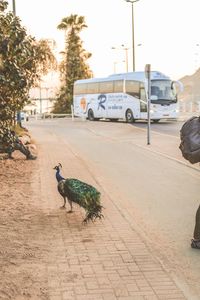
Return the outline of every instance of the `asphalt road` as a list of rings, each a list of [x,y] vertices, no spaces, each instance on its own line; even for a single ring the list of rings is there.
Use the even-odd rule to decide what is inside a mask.
[[[191,292],[197,291],[197,296],[191,296],[187,299],[200,299],[200,268],[199,251],[190,249],[190,240],[193,232],[195,212],[199,204],[200,184],[199,186],[200,173],[186,166],[142,148],[138,147],[132,141],[140,138],[141,128],[145,127],[146,123],[139,122],[133,125],[124,123],[106,122],[93,122],[77,120],[63,119],[59,120],[40,120],[31,122],[27,125],[33,132],[35,139],[39,133],[45,141],[48,132],[51,136],[51,140],[60,141],[60,146],[65,152],[65,147],[70,147],[75,154],[89,167],[96,179],[107,192],[123,216],[132,223],[137,230],[144,238],[152,251],[156,251],[159,258],[180,284]],[[171,135],[178,137],[182,122],[162,122],[158,124],[152,124],[152,130],[157,131],[171,141]],[[67,162],[61,162],[65,168],[65,177],[67,177]]]
[[[182,121],[161,121],[158,123],[151,123],[151,130],[157,132],[170,135],[177,136],[179,137],[180,135],[180,130],[184,122]],[[147,122],[138,121],[133,124],[133,126],[135,126],[139,128],[144,128],[144,130],[147,126]]]

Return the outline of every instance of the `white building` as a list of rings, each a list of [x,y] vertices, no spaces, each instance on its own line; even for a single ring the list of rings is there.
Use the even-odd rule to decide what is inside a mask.
[[[59,91],[60,85],[59,72],[57,71],[50,71],[47,75],[43,76],[40,83],[40,86],[31,89],[29,94],[31,103],[26,106],[24,110],[28,112],[29,114],[33,114],[48,113],[52,111],[53,107],[56,97],[57,92]],[[57,53],[55,40],[51,39],[48,39],[48,42],[51,49],[55,56],[56,57],[58,57],[58,53]]]

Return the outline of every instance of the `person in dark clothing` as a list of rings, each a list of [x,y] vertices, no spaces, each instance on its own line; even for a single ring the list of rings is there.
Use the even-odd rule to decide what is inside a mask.
[[[200,249],[200,206],[199,206],[196,213],[195,224],[194,232],[193,237],[194,237],[191,241],[191,247],[193,248]]]
[[[22,122],[21,117],[21,113],[19,110],[17,113],[17,122],[22,129],[22,123],[21,120]]]
[[[11,131],[12,138],[12,142],[6,147],[6,152],[8,153],[8,157],[11,159],[13,159],[12,154],[15,150],[18,150],[26,156],[26,159],[30,160],[34,160],[38,157],[33,155],[32,155],[30,151],[22,142],[18,137],[14,131]]]

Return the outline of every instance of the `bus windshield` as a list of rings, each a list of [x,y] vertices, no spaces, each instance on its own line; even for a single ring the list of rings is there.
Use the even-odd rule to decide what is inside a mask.
[[[151,102],[154,103],[161,103],[165,102],[170,103],[177,102],[177,97],[175,87],[170,80],[152,80],[151,83]]]

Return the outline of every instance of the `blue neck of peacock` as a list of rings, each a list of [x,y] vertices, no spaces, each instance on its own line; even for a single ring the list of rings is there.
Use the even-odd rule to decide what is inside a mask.
[[[64,179],[60,174],[60,170],[57,170],[56,173],[56,178],[59,183],[61,180],[65,180]]]

